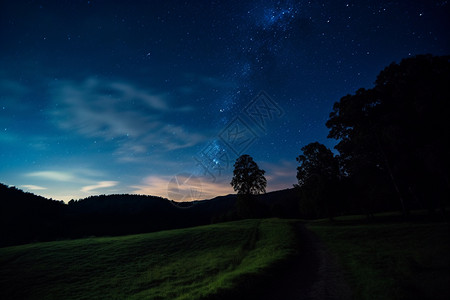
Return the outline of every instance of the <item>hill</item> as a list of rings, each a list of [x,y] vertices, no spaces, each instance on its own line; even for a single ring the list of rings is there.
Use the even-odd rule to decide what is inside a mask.
[[[29,193],[24,192],[16,188],[0,184],[0,247],[4,246],[21,244],[36,241],[49,241],[58,239],[77,238],[93,236],[112,236],[142,233],[204,225],[224,221],[237,220],[235,209],[236,195],[223,196],[208,200],[197,201],[186,203],[177,203],[161,197],[142,195],[105,195],[93,196],[66,204]],[[259,195],[257,199],[263,209],[260,217],[284,217],[293,218],[298,217],[297,200],[294,190],[290,189]]]
[[[10,247],[0,248],[0,299],[21,299],[25,298],[44,299],[171,299],[238,298],[243,299],[256,291],[255,287],[272,278],[275,273],[270,275],[279,264],[296,253],[296,239],[293,227],[294,221],[274,219],[247,220],[183,229],[119,237],[95,238],[39,243]]]
[[[0,183],[0,246],[11,244],[16,244],[25,243],[36,240],[48,240],[61,235],[61,224],[63,215],[66,205],[61,201],[50,200],[30,193],[26,193],[14,187],[8,187]]]

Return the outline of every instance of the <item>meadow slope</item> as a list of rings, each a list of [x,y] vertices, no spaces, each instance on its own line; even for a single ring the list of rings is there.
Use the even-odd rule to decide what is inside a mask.
[[[225,297],[242,297],[246,290],[250,293],[253,287],[270,278],[270,270],[296,253],[296,239],[294,221],[274,219],[246,220],[191,228],[128,236],[92,238],[31,244],[4,248],[0,248],[0,299],[180,299],[203,299]]]

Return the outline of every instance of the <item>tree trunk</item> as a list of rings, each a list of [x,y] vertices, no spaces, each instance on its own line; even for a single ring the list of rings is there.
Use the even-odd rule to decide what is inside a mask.
[[[395,178],[387,157],[385,153],[382,148],[380,140],[377,133],[375,133],[376,138],[378,146],[379,149],[389,174],[390,179],[398,195],[401,206],[403,217],[407,217],[409,214],[406,208],[403,197],[398,184]]]

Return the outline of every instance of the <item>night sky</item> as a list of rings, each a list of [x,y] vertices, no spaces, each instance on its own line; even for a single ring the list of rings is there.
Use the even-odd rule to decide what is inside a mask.
[[[325,123],[335,101],[361,87],[371,88],[379,72],[390,63],[411,56],[428,53],[439,55],[449,54],[449,1],[186,1],[92,1],[0,1],[0,182],[44,196],[66,201],[97,194],[126,193],[152,194],[178,200],[205,199],[234,192],[230,184],[234,160],[242,153],[250,154],[266,173],[268,191],[289,188],[296,182],[296,159],[302,146],[317,140],[333,148],[335,141],[326,139],[328,132]],[[188,178],[187,186],[198,187],[193,194],[176,194],[176,180],[182,183]]]

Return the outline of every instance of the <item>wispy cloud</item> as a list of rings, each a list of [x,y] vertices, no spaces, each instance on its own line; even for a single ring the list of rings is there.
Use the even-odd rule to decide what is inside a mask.
[[[117,185],[119,183],[116,181],[101,181],[94,185],[84,186],[81,190],[81,191],[86,192],[90,192],[94,190],[102,189],[112,187]]]
[[[25,188],[29,190],[46,190],[47,188],[35,185],[22,185],[21,187]]]
[[[52,196],[46,195],[50,197],[56,197],[57,194],[60,199],[68,200],[77,197],[85,197],[87,193],[96,193],[100,190],[103,190],[114,187],[120,184],[120,181],[102,180],[106,176],[103,172],[89,168],[77,167],[67,167],[72,171],[46,170],[36,171],[23,174],[31,184],[26,185],[22,185],[22,187],[32,190],[46,190],[47,192],[51,191]],[[107,190],[105,191],[112,192],[111,190]]]
[[[137,194],[152,195],[164,197],[167,197],[168,191],[167,191],[169,180],[170,182],[170,177],[164,176],[158,176],[152,175],[147,177],[142,180],[142,184],[138,185],[131,186],[133,193]]]
[[[129,84],[118,82],[110,82],[109,85],[111,89],[118,93],[121,98],[125,100],[135,100],[140,101],[145,104],[154,109],[161,111],[165,111],[169,109],[164,96],[159,95],[155,95],[147,91],[138,89],[133,86]]]
[[[226,195],[235,193],[235,192],[230,184],[230,181],[225,180],[217,182],[205,181],[202,182],[202,199],[209,199],[213,198],[217,196]]]
[[[159,151],[167,151],[194,146],[205,139],[204,135],[189,130],[181,126],[167,121],[177,118],[169,118],[170,114],[191,111],[192,107],[169,107],[170,100],[167,95],[156,93],[150,90],[141,89],[129,83],[89,78],[82,82],[63,81],[53,86],[52,94],[56,107],[52,113],[58,126],[63,129],[74,131],[85,136],[117,141],[117,153],[119,159],[130,160],[135,156],[141,155],[147,152],[150,147]]]
[[[272,191],[284,189],[288,188],[292,188],[293,184],[296,183],[296,165],[295,161],[290,162],[286,160],[282,160],[277,163],[261,162],[260,165],[266,172],[265,176],[268,184],[267,191]]]
[[[140,185],[131,186],[133,193],[137,194],[154,195],[163,197],[178,201],[186,201],[208,199],[221,195],[226,195],[234,192],[229,182],[225,180],[218,182],[213,182],[205,180],[202,180],[202,177],[196,177],[190,178],[190,175],[181,174],[174,176],[157,176],[153,175],[145,178]]]
[[[33,172],[25,174],[30,177],[36,177],[42,179],[55,181],[68,182],[76,181],[77,179],[74,175],[68,172],[54,171],[40,171],[36,172]]]
[[[201,199],[210,199],[220,195],[226,195],[236,193],[230,184],[231,176],[223,176],[217,177],[214,183],[208,178],[200,176],[193,181],[188,180],[187,176],[183,175],[176,175],[179,185],[173,186],[174,176],[161,176],[153,175],[145,177],[139,185],[131,186],[133,193],[139,194],[156,195],[178,201],[183,200],[187,201]],[[296,163],[285,160],[282,160],[276,163],[261,161],[260,167],[266,171],[265,177],[268,183],[267,190],[268,192],[282,189],[291,188],[296,181]]]

